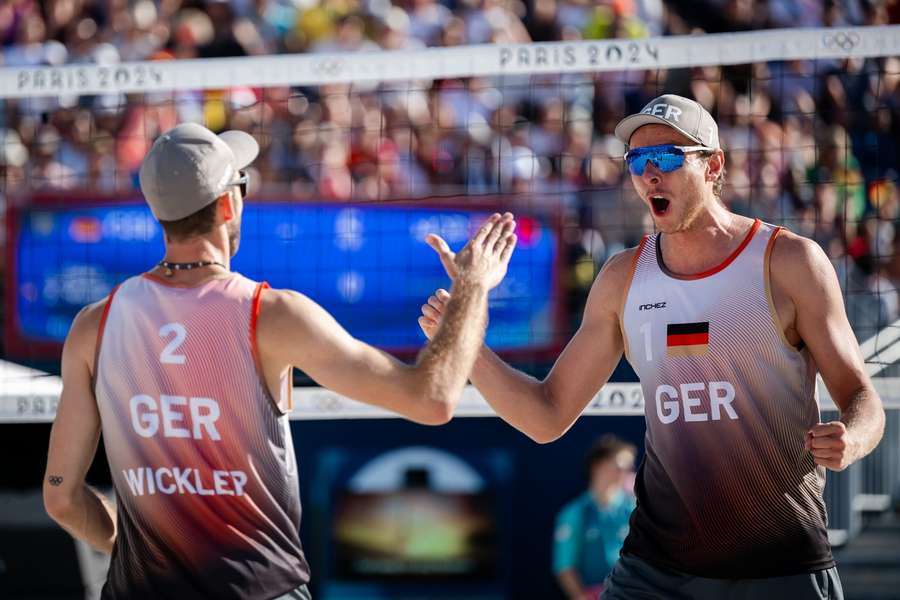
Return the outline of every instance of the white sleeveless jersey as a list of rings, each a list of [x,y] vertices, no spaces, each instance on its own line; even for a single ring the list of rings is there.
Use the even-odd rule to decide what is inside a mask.
[[[804,448],[804,435],[819,419],[815,380],[816,368],[808,350],[793,348],[785,337],[774,308],[769,287],[768,267],[770,252],[779,228],[756,221],[740,246],[725,262],[710,271],[690,277],[674,275],[665,268],[659,248],[659,235],[645,237],[636,251],[629,288],[620,314],[627,358],[640,378],[646,406],[646,452],[636,485],[638,502],[623,550],[657,564],[700,576],[725,578],[772,577],[833,567],[825,526],[824,471]]]
[[[176,287],[149,274],[128,279],[111,294],[99,331],[95,387],[105,446],[117,497],[118,530],[103,598],[269,598],[282,594],[308,581],[308,568],[299,540],[300,505],[296,463],[288,420],[269,393],[258,365],[255,328],[262,285],[233,273],[194,287]],[[289,375],[278,393],[286,398],[290,391]]]

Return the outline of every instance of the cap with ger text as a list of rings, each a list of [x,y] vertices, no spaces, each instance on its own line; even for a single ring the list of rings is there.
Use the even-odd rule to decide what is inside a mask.
[[[142,163],[139,174],[141,190],[155,217],[161,221],[175,221],[186,217],[209,205],[230,188],[239,179],[238,171],[249,165],[259,153],[259,147],[255,139],[246,132],[234,130],[217,135],[205,127],[195,123],[183,123],[165,132],[156,140]]]
[[[624,118],[615,127],[615,136],[628,146],[631,136],[640,126],[651,124],[660,124],[668,126],[678,131],[698,144],[714,149],[720,148],[717,124],[708,111],[696,101],[674,94],[664,94],[652,100],[638,113]]]

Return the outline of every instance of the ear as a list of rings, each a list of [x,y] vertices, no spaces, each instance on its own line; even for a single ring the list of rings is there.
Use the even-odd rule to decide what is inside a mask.
[[[725,166],[725,159],[724,152],[720,149],[710,156],[707,162],[707,172],[706,181],[717,181]]]
[[[234,210],[232,194],[230,192],[222,194],[217,200],[219,216],[223,222],[227,223],[231,221],[235,218],[235,210]]]

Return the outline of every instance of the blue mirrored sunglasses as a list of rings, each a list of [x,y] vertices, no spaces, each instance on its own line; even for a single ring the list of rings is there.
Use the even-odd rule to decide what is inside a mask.
[[[651,163],[663,173],[668,173],[683,167],[686,153],[701,151],[710,151],[714,150],[705,146],[680,146],[668,144],[637,148],[629,151],[623,156],[632,175],[640,176],[644,173],[647,163]]]

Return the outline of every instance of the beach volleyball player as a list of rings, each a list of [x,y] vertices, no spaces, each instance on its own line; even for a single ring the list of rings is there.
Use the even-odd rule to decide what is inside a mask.
[[[103,300],[84,309],[75,319],[64,346],[62,364],[63,391],[51,436],[44,490],[46,509],[68,532],[113,556],[102,598],[308,598],[309,571],[299,540],[300,503],[297,470],[286,412],[291,408],[292,367],[299,367],[323,386],[421,423],[438,424],[449,420],[482,341],[486,322],[487,292],[503,278],[516,241],[512,215],[493,215],[454,259],[453,301],[446,308],[447,321],[411,367],[353,338],[313,301],[293,291],[272,290],[229,270],[230,259],[238,249],[242,208],[247,180],[243,170],[257,155],[258,147],[251,135],[233,130],[217,136],[202,126],[184,123],[158,137],[140,169],[141,190],[166,234],[165,260],[147,273],[128,279]],[[117,499],[116,508],[83,482],[102,431]]]
[[[605,584],[604,599],[669,598],[841,598],[842,592],[826,534],[823,492],[826,468],[840,470],[869,453],[882,437],[884,410],[867,374],[845,312],[835,271],[818,244],[783,229],[730,212],[719,199],[726,166],[715,121],[702,105],[669,93],[653,100],[639,113],[623,119],[616,128],[617,137],[629,146],[625,159],[635,190],[651,212],[658,233],[608,260],[592,287],[581,326],[543,382],[511,369],[486,347],[480,353],[470,378],[500,416],[537,441],[547,442],[562,436],[609,377],[624,352],[640,378],[646,405],[645,455],[636,480],[637,504],[620,558]],[[816,391],[817,369],[840,410],[840,421],[820,423]],[[420,325],[432,336],[451,295],[439,290],[423,308]],[[429,240],[449,268],[447,245],[434,236]]]

